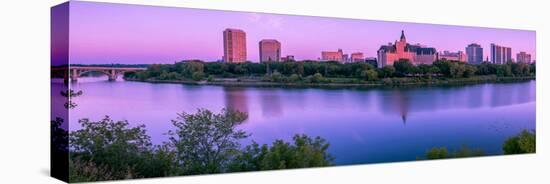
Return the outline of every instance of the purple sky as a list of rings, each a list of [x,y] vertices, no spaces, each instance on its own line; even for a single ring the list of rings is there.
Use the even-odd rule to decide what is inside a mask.
[[[363,52],[368,57],[375,57],[377,49],[383,44],[394,41],[399,38],[401,30],[405,30],[408,42],[414,44],[418,43],[435,48],[439,51],[447,50],[452,51],[465,50],[466,44],[479,43],[484,49],[484,58],[489,55],[489,43],[512,47],[513,58],[518,51],[526,51],[536,58],[535,40],[535,31],[530,31],[421,24],[348,19],[251,13],[147,6],[71,1],[70,24],[70,63],[87,64],[97,64],[120,63],[128,64],[141,63],[170,63],[185,59],[199,59],[209,61],[221,59],[223,55],[222,31],[226,28],[236,28],[244,30],[247,34],[247,44],[248,60],[257,61],[259,57],[258,50],[258,42],[262,39],[278,39],[282,46],[282,56],[293,55],[299,60],[319,58],[321,51],[331,51],[340,48],[346,53]]]

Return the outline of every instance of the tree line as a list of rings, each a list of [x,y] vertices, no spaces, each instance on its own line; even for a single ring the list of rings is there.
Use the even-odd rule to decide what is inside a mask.
[[[198,60],[191,60],[179,62],[172,64],[157,64],[149,65],[146,71],[127,72],[124,77],[126,78],[145,81],[150,79],[159,80],[193,80],[197,81],[204,80],[213,80],[216,78],[261,77],[261,81],[278,82],[309,82],[313,83],[336,82],[330,78],[345,78],[352,79],[356,82],[361,81],[378,81],[389,78],[422,78],[426,79],[439,78],[447,79],[456,78],[470,78],[476,76],[484,76],[491,75],[499,77],[516,77],[535,76],[536,70],[535,64],[509,62],[501,65],[485,62],[478,65],[472,65],[464,62],[445,60],[439,60],[430,65],[424,64],[414,65],[409,61],[404,58],[395,62],[391,65],[378,68],[366,62],[342,63],[334,61],[322,62],[308,60],[299,62],[270,62],[254,63],[250,62],[240,63],[210,62],[205,62]]]

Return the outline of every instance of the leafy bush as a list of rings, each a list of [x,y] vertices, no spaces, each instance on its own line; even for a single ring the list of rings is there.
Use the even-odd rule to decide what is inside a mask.
[[[523,130],[522,132],[515,136],[509,138],[504,142],[503,147],[504,154],[514,154],[531,153],[535,153],[536,151],[536,135],[535,131]]]
[[[321,83],[326,81],[322,74],[318,73],[313,74],[315,75],[309,76],[308,77],[309,82],[314,83]]]
[[[194,114],[182,113],[172,122],[176,129],[174,132],[170,131],[170,146],[174,148],[176,152],[176,156],[178,167],[182,169],[183,174],[200,174],[225,172],[229,161],[239,152],[240,145],[239,141],[250,136],[246,132],[237,129],[237,126],[243,123],[247,118],[247,114],[240,112],[226,109],[222,109],[221,113],[217,114],[205,109],[200,109]]]
[[[251,145],[247,146],[244,151],[242,151],[230,165],[230,171],[234,172],[239,171],[271,170],[280,169],[298,168],[317,167],[328,166],[332,165],[333,158],[327,151],[329,144],[324,139],[317,137],[313,139],[305,135],[298,135],[298,134],[293,137],[294,143],[289,143],[282,140],[275,140],[271,146],[265,144],[261,146],[255,142]]]
[[[297,74],[292,74],[288,79],[289,82],[297,82],[301,80],[301,77]]]
[[[365,70],[361,72],[361,77],[365,80],[370,81],[374,81],[378,80],[378,72],[375,71],[377,70],[371,69],[367,69],[369,70]]]
[[[109,177],[115,179],[136,178],[155,177],[166,176],[172,173],[171,170],[173,161],[172,154],[166,149],[159,147],[153,147],[151,143],[150,138],[146,133],[145,126],[141,125],[130,128],[128,121],[113,121],[108,116],[97,122],[82,118],[79,122],[83,129],[71,132],[69,139],[70,143],[71,160],[76,168],[83,167],[81,171],[85,174],[90,172],[99,173],[109,172]]]
[[[203,79],[205,74],[202,72],[194,72],[192,75],[192,79],[196,81],[199,81]]]

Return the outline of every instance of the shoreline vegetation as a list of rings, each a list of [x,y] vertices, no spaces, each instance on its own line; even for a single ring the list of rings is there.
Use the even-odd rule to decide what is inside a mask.
[[[359,88],[382,87],[429,86],[461,85],[485,83],[498,83],[528,81],[536,79],[536,64],[510,62],[500,65],[485,62],[478,65],[473,65],[462,62],[445,60],[437,61],[430,65],[423,64],[414,65],[407,60],[400,60],[395,62],[390,66],[378,68],[371,64],[363,62],[350,63],[308,61],[269,62],[255,63],[247,62],[241,63],[205,62],[198,60],[188,60],[170,64],[157,64],[149,65],[145,71],[125,72],[124,80],[154,83],[169,83],[199,85],[246,86],[291,87],[322,87],[333,88],[350,87]]]

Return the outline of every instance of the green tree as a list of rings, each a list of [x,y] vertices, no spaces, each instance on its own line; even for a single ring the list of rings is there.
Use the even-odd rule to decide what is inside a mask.
[[[204,63],[204,72],[208,74],[216,75],[220,75],[227,71],[228,69],[226,63],[222,62],[206,62],[208,63]]]
[[[513,136],[509,138],[504,142],[503,147],[504,154],[514,154],[531,153],[535,153],[536,151],[536,135],[535,131],[523,130],[522,132],[515,136]]]
[[[223,109],[219,115],[205,109],[199,109],[196,114],[181,113],[172,123],[176,128],[175,132],[170,131],[170,145],[176,149],[176,156],[179,166],[182,170],[183,174],[200,174],[225,172],[227,169],[227,165],[239,152],[240,145],[239,141],[250,136],[246,132],[237,129],[237,126],[243,123],[247,118],[247,114],[240,112],[227,109]]]
[[[446,147],[435,147],[437,148],[433,148],[426,152],[426,158],[429,159],[438,159],[449,158],[448,151]]]
[[[262,163],[262,170],[271,169],[301,168],[309,167],[330,166],[333,159],[331,155],[327,153],[329,145],[325,140],[319,137],[313,139],[305,135],[295,135],[293,138],[294,144],[292,145],[281,140],[275,141],[269,151],[266,155]]]
[[[271,75],[271,80],[275,82],[283,82],[284,78],[284,76],[280,73],[278,71],[274,71]]]
[[[407,74],[411,74],[415,72],[415,66],[408,60],[404,59],[400,59],[400,60],[394,62],[393,65],[395,69],[397,74],[400,76],[406,76]]]
[[[332,165],[333,158],[327,151],[330,144],[325,140],[319,137],[311,138],[306,135],[298,135],[298,134],[293,137],[293,143],[289,143],[282,140],[275,140],[271,146],[265,145],[261,146],[254,142],[252,145],[247,146],[243,152],[231,163],[231,171],[244,171],[267,170],[281,169],[298,168],[317,167],[328,166]]]
[[[382,68],[383,74],[383,78],[385,78],[392,77],[396,71],[395,67],[391,66],[385,66]]]
[[[378,72],[375,72],[377,71],[373,69],[369,69],[367,70],[363,70],[365,71],[361,72],[361,77],[365,80],[370,81],[374,81],[378,80]]]
[[[192,78],[195,73],[204,73],[204,65],[202,61],[198,61],[192,60],[194,61],[184,61],[181,70],[182,75],[188,78]]]
[[[322,74],[318,73],[316,73],[312,76],[308,76],[309,81],[312,83],[320,83],[325,81],[325,80]]]
[[[83,129],[71,132],[69,140],[71,151],[71,158],[76,162],[82,162],[89,165],[87,162],[93,162],[93,165],[106,169],[111,173],[114,178],[120,179],[127,178],[154,177],[145,170],[138,170],[146,167],[142,164],[150,164],[142,162],[146,155],[152,155],[153,149],[150,138],[146,133],[145,126],[141,125],[131,128],[128,127],[129,123],[126,121],[115,121],[107,117],[95,122],[88,119],[84,119],[78,120]]]
[[[203,79],[205,75],[203,72],[194,72],[192,75],[192,79],[196,81],[199,81]]]
[[[466,70],[466,68],[464,64],[463,63],[455,62],[450,62],[449,75],[450,77],[455,78],[463,77]]]
[[[293,75],[290,75],[289,79],[288,77],[289,82],[297,82],[301,80],[301,79],[300,75],[296,74],[291,74]]]
[[[477,68],[474,66],[469,65],[465,65],[465,69],[463,75],[463,76],[467,78],[469,77],[473,77],[477,71]]]

